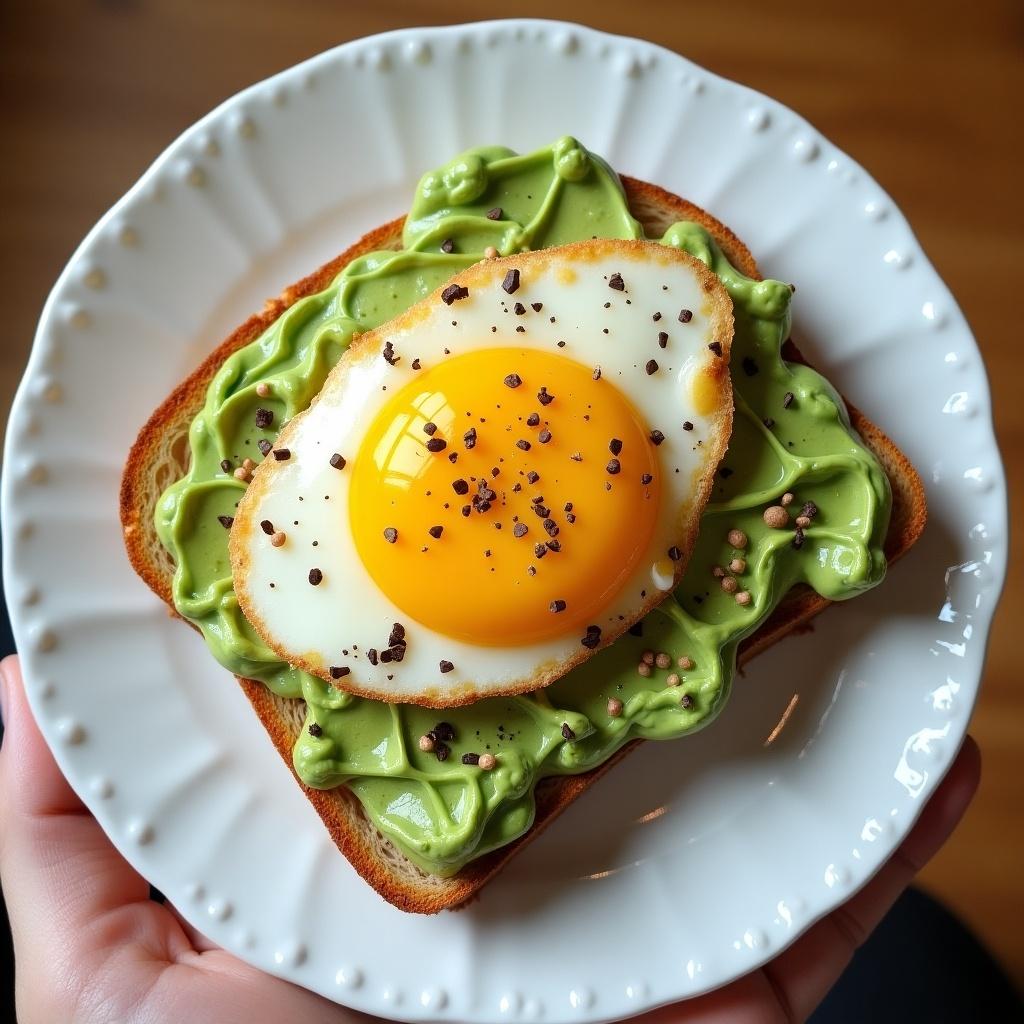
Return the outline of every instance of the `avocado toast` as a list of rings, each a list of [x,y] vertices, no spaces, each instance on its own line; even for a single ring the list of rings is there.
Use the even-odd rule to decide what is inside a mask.
[[[908,550],[924,526],[925,504],[917,474],[890,440],[850,406],[848,431],[843,405],[824,379],[806,368],[788,338],[789,300],[765,308],[755,261],[735,236],[706,213],[660,188],[616,175],[572,140],[522,158],[494,147],[472,152],[423,180],[411,216],[383,226],[275,300],[231,335],[156,411],[132,448],[122,486],[121,515],[132,564],[156,593],[202,631],[220,660],[234,671],[265,727],[344,854],[383,896],[402,909],[430,913],[465,901],[639,739],[682,735],[713,720],[725,703],[734,668],[839,599],[880,581],[886,564]],[[222,516],[231,516],[236,462],[203,443],[192,423],[215,426],[227,402],[256,389],[266,370],[261,340],[281,339],[289,312],[320,304],[311,329],[295,330],[290,363],[278,363],[271,374],[288,373],[296,409],[311,401],[353,332],[381,322],[482,256],[489,245],[504,253],[526,242],[536,248],[592,235],[660,239],[696,255],[723,280],[738,312],[732,371],[740,416],[688,572],[675,596],[645,619],[642,636],[628,636],[549,688],[544,699],[596,725],[582,742],[567,741],[505,801],[485,801],[470,829],[445,824],[460,787],[477,786],[471,768],[445,764],[435,782],[420,769],[388,773],[356,770],[336,754],[360,732],[379,734],[384,705],[350,699],[268,657],[233,606]],[[447,716],[461,736],[492,726],[496,751],[513,747],[522,722],[535,720],[512,701],[474,705]],[[758,552],[772,555],[758,579],[756,607],[737,606],[711,569],[758,559]],[[813,514],[807,533],[766,529],[762,516],[788,491]],[[637,675],[646,651],[668,651],[684,684],[667,697],[666,670]],[[397,793],[410,793],[430,814],[416,827],[388,811]],[[440,715],[412,708],[397,725],[408,746]],[[605,729],[601,712],[610,699],[621,700],[629,729]],[[819,570],[809,556],[825,547],[844,571]],[[255,437],[236,434],[229,455],[244,454]],[[314,724],[334,747],[309,741]],[[228,504],[200,508],[199,497]],[[444,786],[453,792],[447,803],[436,799]]]

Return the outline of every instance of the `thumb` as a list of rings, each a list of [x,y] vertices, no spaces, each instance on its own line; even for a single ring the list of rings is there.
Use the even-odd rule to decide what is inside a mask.
[[[18,659],[10,656],[0,664],[5,734],[0,752],[0,873],[16,949],[32,958],[50,956],[67,946],[69,936],[78,935],[107,911],[148,897],[148,883],[121,858],[64,778],[39,731],[26,699]]]

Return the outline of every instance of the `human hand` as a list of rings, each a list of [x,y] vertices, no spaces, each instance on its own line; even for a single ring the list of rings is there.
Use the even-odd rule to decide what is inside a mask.
[[[0,874],[14,941],[16,1011],[19,1024],[182,1024],[259,1024],[279,1021],[342,1024],[371,1019],[344,1009],[308,991],[259,971],[219,948],[185,922],[170,904],[160,904],[149,898],[149,885],[118,853],[61,774],[38,728],[26,701],[18,660],[12,657],[0,663],[0,690],[5,731],[0,752]]]
[[[135,1024],[289,1021],[340,1024],[371,1019],[255,969],[219,948],[186,923],[171,906],[150,900],[148,883],[123,860],[60,773],[28,708],[16,657],[0,663],[0,695],[5,733],[0,754],[0,872],[14,939],[17,1018],[20,1024],[63,1022]],[[817,924],[766,966],[710,994],[657,1010],[637,1020],[649,1024],[785,1024],[805,1019],[837,980],[859,944],[867,937],[919,870],[944,843],[964,813],[978,785],[981,756],[969,737],[954,764],[897,853],[857,895]]]

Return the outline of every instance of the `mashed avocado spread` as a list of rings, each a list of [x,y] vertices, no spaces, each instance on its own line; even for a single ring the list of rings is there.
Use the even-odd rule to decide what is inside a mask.
[[[259,680],[277,694],[306,701],[306,724],[293,750],[294,767],[305,784],[325,789],[347,784],[377,828],[424,870],[445,876],[523,834],[534,820],[534,785],[543,777],[583,772],[603,762],[631,738],[674,739],[709,724],[728,697],[739,643],[765,620],[790,588],[802,582],[830,600],[846,599],[878,583],[885,573],[884,541],[891,503],[888,480],[876,460],[851,431],[843,403],[826,379],[807,367],[782,361],[779,349],[789,332],[791,288],[781,281],[751,281],[732,267],[710,235],[694,222],[676,223],[659,241],[691,253],[719,276],[735,304],[735,332],[731,363],[736,405],[735,428],[680,589],[642,622],[642,635],[626,635],[545,690],[514,698],[492,698],[445,712],[352,697],[278,660],[245,621],[233,592],[226,527],[245,486],[232,472],[247,457],[258,463],[279,429],[310,403],[353,336],[392,318],[494,247],[503,255],[597,237],[641,239],[644,230],[630,214],[621,185],[610,167],[569,136],[526,156],[498,146],[472,149],[420,180],[404,230],[402,250],[371,253],[352,261],[324,291],[298,301],[257,339],[227,359],[209,386],[204,406],[190,427],[190,471],[164,493],[155,514],[160,538],[176,562],[172,593],[178,611],[198,626],[216,659],[234,674]],[[788,490],[796,496],[795,510],[812,502],[812,520],[803,533],[766,526],[762,513]],[[711,572],[739,557],[746,562],[740,581],[752,600],[741,605]],[[452,726],[451,756],[443,762],[416,742],[443,719]],[[637,667],[645,649],[669,653],[673,664],[642,677]],[[461,761],[465,752],[495,754],[498,763],[491,772]],[[275,414],[269,428],[257,428],[255,411],[262,406]],[[746,534],[745,548],[730,545],[730,530]],[[272,382],[272,398],[258,397],[257,384]],[[623,704],[618,718],[608,714],[612,697]],[[671,672],[681,677],[678,686],[665,685]]]

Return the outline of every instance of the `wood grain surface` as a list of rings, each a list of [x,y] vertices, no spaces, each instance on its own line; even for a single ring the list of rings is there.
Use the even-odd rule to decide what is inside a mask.
[[[791,3],[771,5],[743,0],[722,4],[665,2],[630,4],[577,0],[519,5],[511,14],[584,21],[598,28],[655,40],[716,72],[766,92],[797,110],[870,171],[900,205],[973,326],[992,378],[994,412],[1015,504],[1024,489],[1024,376],[1019,365],[1022,234],[1020,105],[1024,94],[1024,6],[1013,0],[904,4],[867,0],[854,4]],[[467,21],[495,11],[461,0],[437,0],[433,3],[236,0],[68,0],[62,3],[7,0],[0,7],[0,93],[4,157],[0,164],[0,274],[4,283],[4,328],[0,345],[0,407],[6,409],[22,371],[46,292],[82,236],[173,138],[219,102],[252,82],[347,39],[406,25]],[[973,726],[986,762],[981,792],[961,829],[923,876],[923,883],[965,917],[1020,983],[1024,983],[1024,783],[1024,691],[1013,638],[1015,615],[1024,612],[1024,577],[1014,567],[1023,550],[1019,532],[1014,539],[1009,580],[991,643],[988,670]]]

